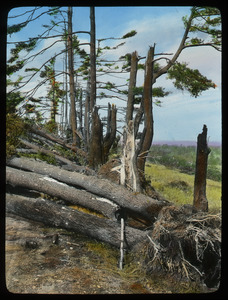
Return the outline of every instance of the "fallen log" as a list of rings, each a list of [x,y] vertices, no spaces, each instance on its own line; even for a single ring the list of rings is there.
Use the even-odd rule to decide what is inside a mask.
[[[116,221],[101,218],[81,212],[75,210],[71,208],[57,204],[52,201],[39,198],[35,199],[16,195],[6,194],[6,209],[7,213],[12,213],[28,219],[44,223],[46,225],[58,227],[78,232],[99,240],[110,244],[119,248],[120,242],[120,224]],[[147,232],[125,226],[125,240],[126,246],[130,249],[137,243],[146,237]]]
[[[124,187],[111,182],[105,179],[101,179],[94,176],[89,176],[72,172],[67,171],[60,168],[60,167],[49,165],[43,162],[38,162],[34,160],[30,160],[23,158],[14,158],[8,162],[8,165],[13,167],[20,168],[24,170],[35,172],[39,174],[47,175],[51,177],[64,183],[72,185],[86,190],[91,193],[110,200],[114,203],[124,208],[133,214],[146,220],[153,222],[155,217],[157,216],[162,207],[169,205],[171,203],[165,200],[160,200],[149,197],[140,193],[135,193],[128,190]]]
[[[108,200],[104,198],[98,197],[84,190],[80,190],[51,178],[50,177],[34,173],[19,170],[14,168],[6,167],[6,183],[12,186],[17,187],[28,189],[49,195],[64,200],[69,204],[79,205],[88,209],[102,213],[105,216],[109,218],[114,218],[114,216],[117,205]]]
[[[68,159],[60,155],[55,151],[48,150],[43,148],[43,147],[35,145],[34,144],[20,138],[20,142],[26,146],[32,149],[37,153],[41,152],[40,153],[47,155],[51,155],[55,157],[55,159],[66,165],[65,169],[66,168],[69,170],[79,172],[84,172],[85,170],[87,171],[86,173],[90,175],[94,175],[94,171],[88,168],[84,168],[86,167],[76,165],[75,163]]]
[[[69,149],[73,151],[86,159],[87,159],[87,153],[81,149],[80,149],[77,147],[69,144],[65,141],[60,138],[55,136],[52,134],[47,133],[42,130],[31,126],[29,129],[30,131],[47,139],[59,144],[65,148]]]

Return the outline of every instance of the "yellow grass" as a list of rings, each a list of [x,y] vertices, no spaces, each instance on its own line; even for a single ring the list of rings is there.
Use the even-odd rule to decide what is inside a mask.
[[[152,164],[147,163],[145,170],[146,174],[151,180],[152,185],[163,197],[177,205],[192,204],[193,200],[194,175],[190,175],[182,173],[177,170],[170,169],[162,165]],[[209,210],[216,212],[221,209],[221,182],[219,182],[208,179],[207,182],[207,188],[206,192],[209,205]]]

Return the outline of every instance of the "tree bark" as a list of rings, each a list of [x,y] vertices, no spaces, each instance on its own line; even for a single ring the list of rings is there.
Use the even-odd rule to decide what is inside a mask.
[[[207,144],[207,128],[204,124],[202,133],[198,135],[197,142],[196,166],[195,171],[194,192],[194,197],[193,206],[198,210],[207,212],[208,210],[208,202],[206,196],[206,184],[207,168],[208,156],[211,150],[210,149]]]
[[[92,115],[92,131],[90,140],[89,153],[89,166],[94,169],[96,169],[104,163],[103,143],[103,127],[98,113],[98,109],[95,105]]]
[[[136,51],[132,53],[131,58],[131,65],[130,76],[128,92],[127,110],[126,115],[126,124],[128,124],[131,119],[132,121],[133,117],[134,98],[134,89],[136,85],[137,68],[138,62],[138,55]]]
[[[6,183],[12,186],[17,187],[33,190],[52,196],[65,201],[66,203],[76,205],[87,208],[93,211],[96,211],[101,213],[105,216],[112,219],[114,215],[117,205],[113,203],[107,199],[99,197],[84,190],[77,189],[73,187],[58,181],[47,176],[37,174],[23,171],[12,168],[7,167]]]
[[[137,157],[136,153],[134,128],[134,124],[133,120],[128,121],[128,125],[125,129],[123,134],[124,138],[124,144],[123,153],[121,159],[120,179],[121,185],[125,186],[135,192],[141,192],[141,188],[138,174],[137,165]]]
[[[68,45],[68,70],[69,74],[70,92],[70,99],[71,107],[70,112],[71,126],[73,138],[73,143],[76,147],[77,143],[77,136],[76,132],[77,128],[76,111],[75,102],[75,97],[74,78],[74,74],[73,55],[72,36],[72,7],[68,7],[68,39],[67,37]]]
[[[48,165],[47,163],[42,162],[38,162],[34,160],[30,160],[23,158],[14,158],[8,162],[8,166],[24,169],[22,170],[30,171],[45,175],[65,183],[87,191],[93,194],[106,198],[110,200],[115,204],[116,204],[130,212],[131,214],[142,218],[152,223],[155,216],[156,217],[161,209],[161,208],[171,204],[165,200],[158,200],[139,193],[132,193],[122,186],[113,183],[108,180],[96,178],[95,176],[89,176],[72,172],[67,171],[55,166]],[[12,174],[15,169],[13,169],[11,173]],[[32,175],[32,173],[28,173],[28,175]]]
[[[109,152],[115,140],[116,136],[116,118],[117,110],[115,105],[112,105],[112,108],[109,102],[108,107],[108,114],[107,127],[107,131],[106,135],[104,139],[104,162],[107,162],[108,158]]]
[[[150,47],[147,58],[145,68],[144,91],[143,96],[144,120],[144,131],[142,135],[142,139],[140,145],[140,149],[138,157],[138,161],[137,163],[140,177],[144,178],[144,174],[146,158],[148,152],[151,146],[153,137],[153,123],[152,100],[152,88],[153,70],[154,48],[155,47]]]
[[[90,7],[90,28],[91,26],[90,33],[90,78],[91,82],[90,93],[90,107],[91,113],[96,103],[96,41],[95,22],[95,9],[94,7]]]
[[[46,225],[58,227],[82,233],[91,237],[110,244],[116,247],[120,247],[120,224],[116,221],[106,219],[74,210],[65,206],[62,206],[51,201],[38,198],[36,199],[16,195],[6,194],[6,211],[20,216],[26,218],[46,224]],[[125,240],[130,249],[138,242],[143,239],[146,239],[147,232],[126,226],[125,231]]]

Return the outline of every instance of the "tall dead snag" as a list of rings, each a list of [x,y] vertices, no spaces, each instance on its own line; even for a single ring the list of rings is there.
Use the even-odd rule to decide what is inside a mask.
[[[95,105],[92,115],[92,131],[90,140],[89,155],[89,164],[92,168],[96,169],[101,165],[104,163],[103,146],[103,127],[98,113],[98,109]]]
[[[193,205],[197,210],[206,212],[207,210],[208,212],[208,202],[206,196],[206,182],[207,168],[208,156],[211,150],[210,149],[207,144],[207,128],[204,124],[202,133],[198,135],[197,142],[196,166],[195,171],[194,192],[194,198]]]
[[[153,124],[152,101],[152,92],[153,70],[154,48],[155,47],[150,47],[148,53],[146,62],[145,67],[144,90],[143,97],[142,102],[143,100],[144,116],[144,128],[140,143],[140,147],[137,164],[139,172],[140,177],[144,177],[145,164],[146,160],[146,156],[151,146],[152,141],[153,137]]]
[[[74,85],[74,75],[73,56],[72,36],[72,7],[68,7],[68,35],[67,39],[68,49],[68,66],[69,70],[68,71],[69,75],[70,91],[70,99],[71,107],[70,114],[71,126],[73,137],[73,143],[76,147],[77,143],[77,137],[76,130],[77,132],[76,112],[75,102]]]
[[[121,184],[129,188],[135,192],[141,192],[141,188],[138,176],[137,163],[137,158],[135,148],[134,124],[133,120],[130,120],[127,127],[124,131],[124,145],[123,152],[121,160],[120,176],[120,180]]]
[[[109,102],[108,107],[108,111],[107,126],[107,130],[106,134],[104,138],[104,161],[107,161],[108,159],[109,152],[113,144],[116,137],[116,118],[117,110],[115,105],[113,105],[111,106]]]

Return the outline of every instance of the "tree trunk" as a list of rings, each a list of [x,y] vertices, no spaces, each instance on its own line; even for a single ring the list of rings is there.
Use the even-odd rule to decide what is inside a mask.
[[[89,152],[89,148],[90,132],[90,86],[89,79],[90,81],[90,76],[89,76],[87,84],[86,94],[85,103],[84,120],[84,130],[83,135],[84,133],[84,139],[85,151]]]
[[[111,201],[115,204],[129,211],[131,215],[137,216],[150,222],[157,216],[162,207],[169,205],[171,204],[167,201],[154,199],[139,193],[132,193],[122,186],[115,184],[108,180],[85,175],[67,171],[55,166],[48,165],[47,163],[42,162],[38,162],[34,160],[22,158],[14,158],[8,162],[9,166],[23,169],[23,170],[35,172],[41,174],[46,175],[63,183],[76,187],[80,189],[84,189],[90,193],[107,199]],[[8,172],[9,180],[14,174],[18,170],[10,168],[10,172]],[[21,174],[15,177],[15,184],[19,184]],[[25,178],[29,178],[29,175],[33,175],[32,173],[24,172],[27,177]],[[62,197],[61,192],[58,197]],[[47,193],[50,192],[47,188]],[[12,180],[10,184],[13,184]],[[42,182],[42,180],[38,182]]]
[[[93,211],[96,211],[101,213],[105,216],[112,219],[114,215],[117,205],[113,203],[107,199],[99,197],[84,190],[77,189],[73,187],[58,181],[47,176],[41,175],[34,173],[30,173],[23,171],[7,167],[7,174],[6,179],[8,184],[12,186],[31,190],[50,195],[64,201],[69,204],[78,205],[89,209]]]
[[[92,131],[90,139],[89,156],[89,166],[94,169],[96,169],[101,165],[104,163],[103,148],[103,127],[98,113],[98,109],[95,105],[92,115]]]
[[[116,118],[117,110],[115,105],[112,105],[112,108],[109,102],[108,106],[108,110],[107,127],[107,131],[106,135],[104,139],[104,162],[107,162],[108,158],[109,152],[115,140],[116,136]]]
[[[202,133],[198,135],[197,142],[196,166],[195,171],[194,192],[194,197],[193,206],[198,210],[207,212],[208,210],[208,202],[206,196],[206,182],[207,168],[208,156],[211,150],[208,148],[207,141],[207,128],[204,124]]]
[[[91,26],[90,33],[90,78],[91,82],[90,93],[90,107],[91,113],[96,103],[96,43],[95,24],[95,9],[94,7],[90,7],[90,28]]]
[[[150,47],[147,58],[145,68],[144,90],[143,97],[142,102],[143,100],[144,116],[144,128],[142,136],[140,143],[140,149],[138,157],[138,161],[137,164],[139,172],[139,176],[143,179],[144,179],[144,173],[145,167],[146,157],[151,146],[153,137],[153,123],[152,100],[152,88],[153,70],[154,48],[155,47]]]
[[[141,188],[139,179],[138,175],[137,164],[137,158],[135,148],[135,139],[134,128],[134,124],[133,120],[128,121],[128,125],[125,129],[123,134],[124,138],[124,142],[123,153],[121,159],[120,180],[121,184],[125,186],[135,192],[141,192]]]
[[[6,211],[35,221],[41,222],[49,226],[54,226],[78,232],[110,244],[116,247],[120,247],[120,235],[121,231],[120,224],[116,221],[106,219],[74,210],[71,208],[57,204],[52,201],[38,198],[34,199],[16,195],[6,194]],[[125,231],[125,240],[130,249],[138,242],[143,239],[146,239],[147,232],[126,226]]]
[[[76,113],[75,101],[74,74],[73,55],[72,36],[72,7],[68,7],[68,39],[67,37],[68,43],[68,66],[70,89],[70,99],[71,107],[70,112],[71,126],[73,137],[73,143],[76,147],[77,143],[77,136],[76,132],[77,128]]]
[[[126,123],[128,126],[129,121],[133,119],[134,98],[134,89],[136,85],[137,68],[138,62],[138,55],[136,51],[132,53],[131,58],[131,65],[130,76],[128,92],[127,110],[126,115]]]

